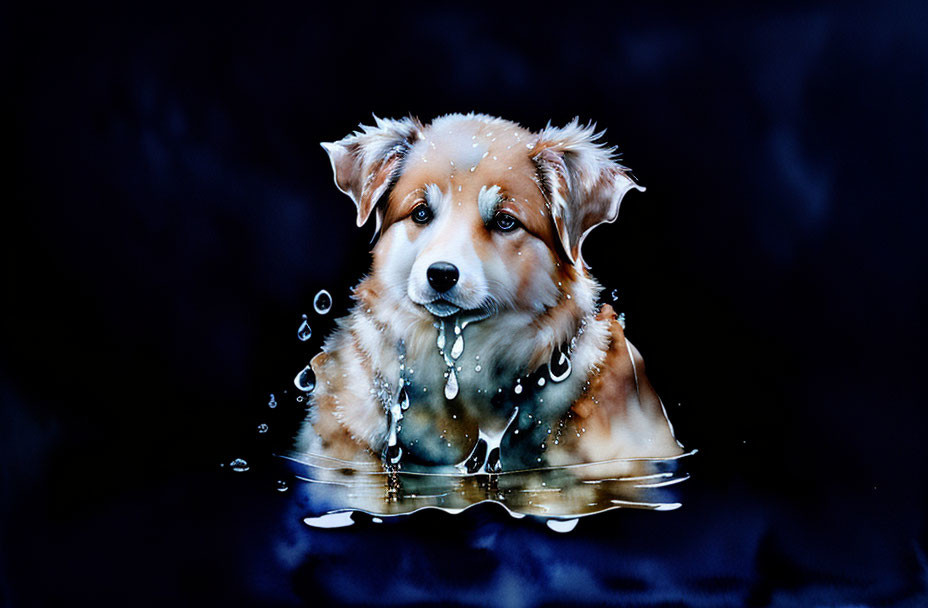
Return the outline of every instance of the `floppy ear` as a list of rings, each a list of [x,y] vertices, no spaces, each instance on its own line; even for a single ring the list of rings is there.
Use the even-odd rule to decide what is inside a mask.
[[[581,126],[576,118],[560,129],[549,124],[541,133],[531,155],[538,171],[538,181],[548,201],[558,237],[570,262],[574,264],[582,262],[581,246],[587,234],[599,224],[613,222],[617,219],[622,198],[631,189],[646,190],[633,181],[627,168],[615,161],[615,148],[605,148],[602,143],[597,143],[603,133],[595,133],[595,125]]]
[[[378,118],[375,114],[375,127],[360,125],[360,130],[336,142],[321,144],[329,156],[333,171],[336,186],[353,200],[357,209],[357,226],[363,226],[398,173],[403,159],[412,143],[421,136],[422,125],[418,120],[411,117],[398,120]],[[378,210],[376,230],[380,228],[382,213]]]

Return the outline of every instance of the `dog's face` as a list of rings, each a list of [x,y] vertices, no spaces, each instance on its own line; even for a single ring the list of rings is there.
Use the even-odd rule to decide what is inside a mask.
[[[411,118],[403,121],[378,121],[378,126],[325,146],[330,155],[338,187],[351,196],[357,205],[359,226],[374,213],[380,235],[374,250],[373,273],[396,302],[401,302],[426,315],[445,317],[459,313],[480,316],[509,311],[538,315],[567,295],[565,287],[581,269],[580,245],[587,232],[600,223],[614,221],[622,195],[635,184],[597,143],[592,129],[571,125],[534,134],[510,122],[488,117],[452,115],[438,119],[426,127]]]
[[[525,146],[531,135],[516,127],[487,124],[474,120],[428,128],[407,153],[401,175],[392,190],[385,208],[382,237],[375,249],[375,270],[389,285],[398,287],[410,301],[436,316],[447,316],[462,311],[489,312],[513,310],[540,312],[556,303],[559,292],[557,281],[560,264],[553,227],[543,194],[531,177],[536,173]]]

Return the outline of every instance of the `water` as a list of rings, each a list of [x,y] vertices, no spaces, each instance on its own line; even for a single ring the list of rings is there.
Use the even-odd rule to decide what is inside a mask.
[[[336,528],[349,526],[354,523],[350,512],[336,512],[315,517],[304,518],[304,523],[313,527],[322,528]]]
[[[689,478],[683,467],[689,454],[669,459],[637,458],[562,466],[542,466],[540,457],[538,468],[519,470],[507,469],[500,443],[519,414],[516,406],[505,424],[478,429],[479,435],[472,451],[459,465],[421,469],[407,464],[397,435],[409,404],[406,383],[405,349],[402,343],[399,349],[400,376],[396,390],[381,397],[387,420],[387,435],[380,462],[350,462],[318,454],[289,453],[277,455],[290,472],[294,490],[307,494],[311,511],[303,521],[316,528],[339,528],[353,525],[352,513],[364,513],[376,519],[409,515],[423,509],[436,509],[455,514],[480,503],[491,502],[503,506],[513,518],[542,517],[553,532],[565,533],[575,529],[580,518],[619,508],[671,510],[681,506],[675,485]],[[464,330],[471,323],[481,321],[483,315],[465,319],[458,316],[436,320],[436,347],[446,366],[444,396],[449,401],[456,399],[460,390],[458,372],[466,348]],[[548,376],[525,380],[541,387],[566,380],[572,373],[571,356],[586,323],[582,324],[569,344],[555,349],[547,365]],[[302,393],[312,393],[316,380],[309,364],[294,377],[294,384]],[[323,289],[315,296],[314,309],[319,314],[327,314],[333,305],[330,294]],[[312,334],[305,314],[297,336],[305,342]],[[282,492],[290,490],[288,483],[279,479],[277,489]],[[520,377],[512,390],[520,395],[524,388]],[[479,355],[474,355],[474,370],[482,371]],[[257,432],[266,433],[269,427],[261,423]],[[232,470],[249,470],[243,460],[241,467]],[[274,395],[268,405],[276,407]]]
[[[447,400],[453,400],[457,395],[459,391],[459,386],[456,373],[454,368],[450,367],[447,372],[448,378],[444,390],[444,394]]]
[[[580,519],[576,518],[571,519],[566,519],[562,520],[556,519],[549,519],[546,523],[549,528],[557,532],[564,533],[572,531],[577,525]]]
[[[620,508],[628,508],[664,511],[678,509],[681,505],[677,485],[690,477],[685,469],[689,458],[695,451],[670,459],[621,459],[566,466],[495,472],[489,456],[490,446],[484,446],[468,473],[453,469],[441,472],[412,471],[397,467],[386,468],[374,462],[351,462],[314,454],[278,454],[302,491],[307,492],[312,510],[305,523],[319,527],[329,527],[326,522],[336,521],[346,525],[350,519],[345,513],[358,512],[381,518],[408,515],[423,509],[438,509],[451,513],[458,513],[477,504],[491,502],[501,505],[514,517],[534,516],[547,519],[549,527],[562,533],[576,526],[576,519]],[[337,514],[340,518],[320,519],[325,516]]]
[[[304,342],[310,339],[312,335],[312,331],[308,321],[307,315],[303,314],[302,317],[302,322],[298,329],[297,336],[299,340]]]
[[[230,468],[235,472],[246,472],[250,470],[250,466],[246,460],[240,458],[236,458],[229,463]]]
[[[559,347],[553,350],[551,358],[548,363],[548,370],[551,380],[555,382],[561,382],[567,378],[571,373],[572,369],[571,361],[567,354]]]
[[[332,304],[332,298],[327,290],[320,290],[316,295],[314,299],[314,309],[318,314],[323,315],[327,314],[331,310]]]
[[[294,385],[300,390],[304,392],[312,392],[315,387],[315,375],[310,365],[306,365],[303,370],[298,373],[294,379]]]

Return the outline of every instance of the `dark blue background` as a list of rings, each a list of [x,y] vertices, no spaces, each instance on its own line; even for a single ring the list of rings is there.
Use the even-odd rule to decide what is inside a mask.
[[[721,605],[926,605],[926,539],[925,291],[928,212],[928,9],[914,3],[785,3],[765,8],[660,10],[641,6],[406,9],[387,4],[374,9],[340,3],[309,9],[271,7],[249,14],[188,6],[133,11],[5,9],[3,32],[7,183],[3,200],[4,307],[0,345],[0,602],[15,605],[294,605],[328,599],[359,603]],[[284,444],[302,407],[280,393],[317,348],[332,319],[314,320],[314,338],[303,345],[294,336],[318,288],[333,292],[337,314],[345,312],[347,290],[366,271],[369,229],[356,230],[350,201],[335,190],[320,141],[337,140],[371,117],[473,110],[500,115],[534,128],[579,117],[596,120],[649,191],[626,198],[619,223],[594,232],[584,249],[598,279],[621,292],[629,329],[685,443],[701,449],[682,509],[671,513],[616,512],[583,522],[563,537],[490,507],[457,517],[434,514],[396,523],[320,533],[302,526],[293,493],[275,493],[271,450]],[[255,464],[248,474],[224,473],[218,464],[245,455]],[[255,424],[271,421],[271,434],[257,442]],[[282,401],[273,413],[265,406],[270,391]]]

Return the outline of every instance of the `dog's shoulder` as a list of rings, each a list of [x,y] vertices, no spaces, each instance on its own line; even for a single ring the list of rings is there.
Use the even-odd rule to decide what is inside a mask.
[[[612,307],[607,304],[603,306],[595,320],[608,323],[609,341],[604,360],[589,376],[588,387],[571,407],[572,423],[583,439],[575,442],[574,448],[586,462],[611,458],[675,456],[683,452],[674,437],[659,397],[645,374],[644,361],[638,350],[628,341]]]
[[[368,450],[369,446],[377,444],[384,432],[383,409],[371,393],[374,371],[352,332],[349,324],[344,324],[328,338],[322,352],[313,357],[310,363],[316,378],[316,385],[312,397],[312,413],[309,425],[319,439],[319,448],[328,455],[347,460],[356,459],[359,454]]]

